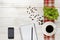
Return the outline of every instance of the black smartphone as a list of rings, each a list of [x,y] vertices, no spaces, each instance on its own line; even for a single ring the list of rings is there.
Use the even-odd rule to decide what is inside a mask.
[[[14,39],[14,27],[8,27],[8,39]]]

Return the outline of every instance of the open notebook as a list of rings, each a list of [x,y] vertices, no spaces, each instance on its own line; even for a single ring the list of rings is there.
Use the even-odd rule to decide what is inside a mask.
[[[21,26],[20,25],[19,31],[20,29],[21,39],[22,40],[37,40],[35,31],[34,30],[34,25],[30,24],[28,25],[23,26],[25,25]]]

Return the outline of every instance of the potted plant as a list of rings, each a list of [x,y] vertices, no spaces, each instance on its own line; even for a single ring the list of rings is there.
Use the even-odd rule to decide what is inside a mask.
[[[57,9],[54,7],[49,7],[45,6],[43,9],[44,13],[44,22],[48,21],[52,21],[53,22],[58,19],[59,14]]]

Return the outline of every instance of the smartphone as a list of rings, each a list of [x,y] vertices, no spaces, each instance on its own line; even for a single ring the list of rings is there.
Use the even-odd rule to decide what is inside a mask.
[[[9,27],[8,30],[8,39],[14,39],[14,27]]]

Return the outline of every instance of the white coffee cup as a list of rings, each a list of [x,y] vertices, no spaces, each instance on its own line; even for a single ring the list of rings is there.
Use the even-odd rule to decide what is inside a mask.
[[[52,22],[47,22],[42,25],[42,30],[43,34],[48,35],[46,36],[51,36],[56,33],[56,25]]]

